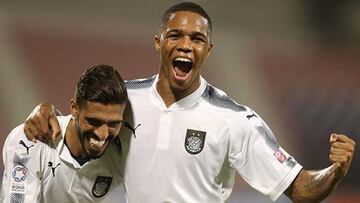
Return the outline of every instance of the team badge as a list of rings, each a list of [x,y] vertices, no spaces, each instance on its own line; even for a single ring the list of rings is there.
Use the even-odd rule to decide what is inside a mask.
[[[23,182],[27,179],[28,175],[28,171],[24,166],[20,165],[16,165],[12,170],[11,175],[12,173],[12,177],[14,181],[19,183]]]
[[[112,177],[102,176],[97,176],[97,177],[93,186],[92,190],[92,194],[97,198],[103,197],[108,191],[111,185],[112,181]]]
[[[206,133],[207,132],[194,130],[190,129],[187,129],[185,141],[185,150],[191,154],[196,154],[200,153],[203,149],[205,143],[205,139]]]

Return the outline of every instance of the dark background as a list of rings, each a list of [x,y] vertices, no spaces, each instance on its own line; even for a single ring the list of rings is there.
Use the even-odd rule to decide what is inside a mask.
[[[241,0],[217,1],[203,1],[196,1],[207,10],[213,21],[213,40],[215,45],[209,59],[203,67],[203,74],[208,81],[223,90],[240,103],[250,106],[259,113],[273,130],[280,144],[300,162],[306,169],[319,169],[328,166],[329,136],[331,132],[346,133],[359,143],[360,139],[360,2],[348,0],[304,0],[300,1],[276,0],[272,1],[260,0],[247,1]],[[79,75],[87,68],[96,64],[109,64],[117,67],[125,79],[143,78],[155,74],[158,69],[158,56],[154,49],[153,39],[158,29],[162,12],[177,1],[156,0],[152,1],[131,1],[109,0],[102,1],[38,0],[29,1],[11,0],[0,0],[0,144],[2,145],[10,130],[24,121],[37,103],[44,101],[51,101],[65,114],[69,114],[69,102]],[[360,156],[357,148],[349,174],[338,188],[325,202],[358,202],[360,189]],[[249,188],[239,177],[230,202],[270,202],[266,198]],[[283,196],[278,202],[289,202]],[[0,164],[0,176],[4,169]]]

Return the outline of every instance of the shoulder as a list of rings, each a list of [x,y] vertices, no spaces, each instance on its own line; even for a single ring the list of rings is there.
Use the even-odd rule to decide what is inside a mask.
[[[31,157],[34,155],[38,155],[45,149],[52,148],[46,144],[39,141],[35,142],[28,140],[24,132],[24,124],[21,124],[12,130],[6,139],[3,150],[5,155],[10,157],[9,158],[16,155],[20,158],[23,157]]]
[[[238,135],[240,131],[243,133],[250,130],[254,130],[256,131],[264,126],[265,124],[261,117],[251,108],[245,105],[240,104],[236,102],[233,98],[229,97],[225,92],[209,84],[207,84],[204,92],[201,97],[202,101],[201,103],[205,104],[204,107],[209,114],[214,113],[216,117],[226,122],[230,129],[230,131],[236,132]]]
[[[40,169],[42,158],[41,160],[42,151],[47,148],[46,144],[39,142],[33,142],[28,140],[25,135],[23,131],[24,126],[23,124],[13,129],[6,139],[5,144],[3,148],[3,158],[5,170],[14,170],[16,167],[34,172],[39,171]]]
[[[7,137],[5,142],[4,147],[15,146],[17,146],[21,141],[24,142],[23,140],[27,139],[24,132],[24,124],[20,124],[22,125],[19,125],[13,129],[12,130]]]
[[[258,132],[266,133],[268,134],[269,128],[259,114],[258,114],[251,108],[245,105],[240,104],[230,97],[223,91],[207,83],[207,87],[202,95],[202,99],[218,111],[222,113],[224,119],[228,121],[231,128],[246,130],[254,130]]]
[[[150,88],[154,82],[156,77],[156,75],[154,75],[154,76],[146,78],[130,80],[126,80],[125,83],[126,86],[128,90],[134,90],[139,89]]]
[[[231,98],[223,91],[209,84],[208,83],[204,92],[201,97],[205,101],[212,106],[219,109],[229,110],[235,112],[246,112],[247,110],[246,106],[241,105],[236,102]]]

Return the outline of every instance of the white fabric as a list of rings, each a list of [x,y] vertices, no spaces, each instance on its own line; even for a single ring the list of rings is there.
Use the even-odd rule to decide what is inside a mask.
[[[132,113],[126,116],[134,128],[138,126],[135,131],[135,135],[125,135],[131,131],[123,128],[121,136],[125,158],[125,175],[124,180],[128,201],[132,203],[145,202],[149,203],[170,202],[192,202],[197,203],[226,202],[230,195],[237,173],[254,188],[273,200],[277,199],[291,183],[302,168],[297,162],[278,145],[272,133],[261,118],[248,107],[239,105],[226,96],[226,94],[210,85],[202,78],[200,87],[192,94],[180,100],[167,109],[156,89],[157,76],[147,79],[128,81],[127,83]],[[189,129],[206,132],[203,148],[199,153],[191,154],[186,149],[186,134]],[[194,142],[192,147],[197,151],[200,142]],[[131,138],[128,145],[127,138]],[[282,160],[282,155],[287,160]]]
[[[7,202],[15,203],[19,202],[26,203],[44,202],[59,203],[110,202],[118,202],[121,197],[122,178],[119,171],[119,153],[112,144],[107,150],[101,158],[89,161],[82,166],[72,157],[67,147],[63,142],[64,134],[71,117],[70,115],[65,117],[58,117],[62,134],[58,139],[54,147],[52,147],[40,142],[35,143],[27,140],[23,131],[23,125],[16,127],[9,135],[6,140],[3,150],[3,157],[5,168],[2,187],[2,198],[1,202]],[[100,180],[98,176],[107,177],[112,177],[112,182],[100,181],[98,185],[94,186],[96,179]],[[93,194],[93,188],[98,189],[96,194],[103,197],[95,197]],[[110,189],[104,194],[104,188],[110,185]],[[21,140],[25,145],[20,144]],[[26,146],[30,148],[28,152]]]

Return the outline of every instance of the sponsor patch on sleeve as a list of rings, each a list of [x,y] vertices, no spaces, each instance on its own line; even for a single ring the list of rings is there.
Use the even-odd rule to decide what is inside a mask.
[[[283,152],[278,148],[274,153],[274,155],[280,163],[282,163],[287,159]]]
[[[10,188],[10,192],[13,193],[21,194],[25,194],[25,191],[26,185],[21,183],[11,183]]]

